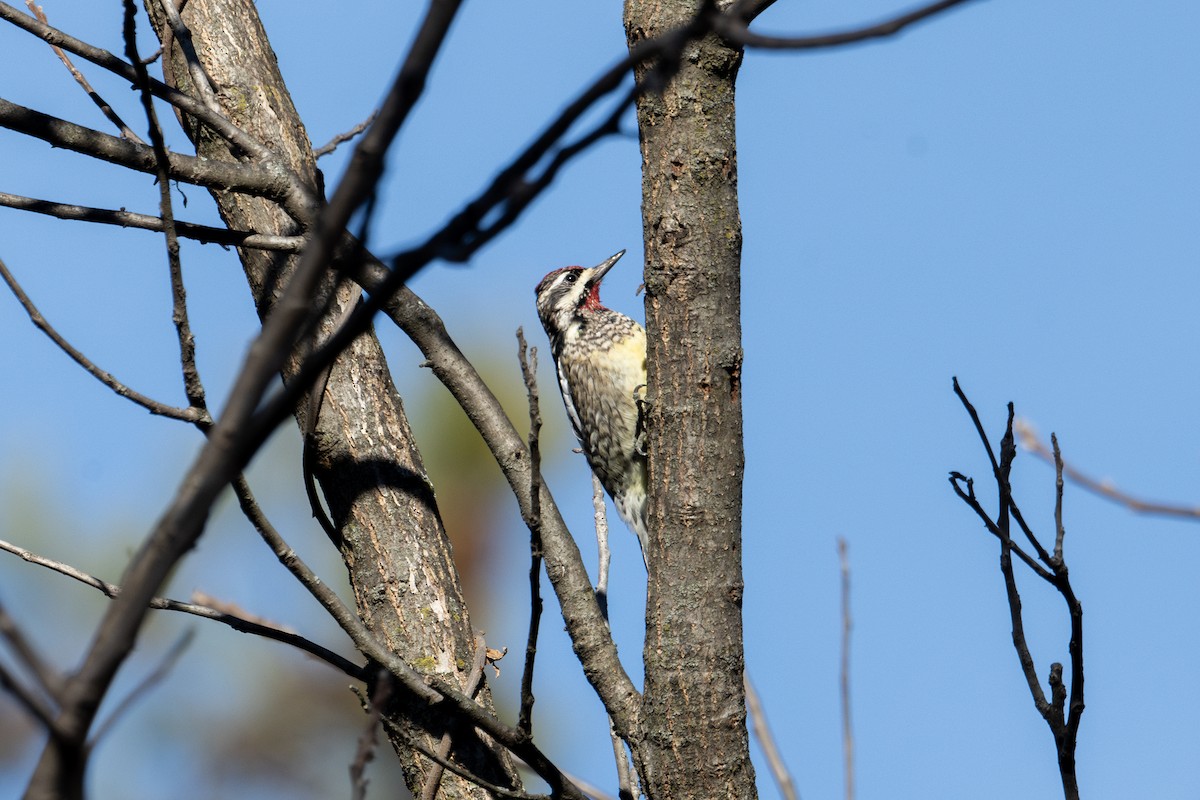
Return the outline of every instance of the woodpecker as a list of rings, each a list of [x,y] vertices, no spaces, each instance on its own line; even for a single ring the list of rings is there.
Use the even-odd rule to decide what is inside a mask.
[[[624,254],[624,249],[593,268],[568,267],[552,271],[543,278],[535,289],[537,312],[549,339],[566,411],[590,467],[613,500],[620,515],[637,535],[644,559],[646,550],[646,522],[647,474],[642,411],[647,379],[645,330],[634,320],[602,305],[598,294],[602,279]]]

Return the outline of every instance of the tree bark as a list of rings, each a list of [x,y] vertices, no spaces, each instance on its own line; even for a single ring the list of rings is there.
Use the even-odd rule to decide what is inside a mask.
[[[637,765],[650,798],[755,798],[754,772],[749,756],[743,677],[741,534],[742,447],[740,285],[741,228],[737,201],[734,114],[734,84],[742,53],[710,35],[686,45],[677,74],[663,87],[651,85],[637,103],[643,170],[643,219],[646,254],[645,301],[648,338],[648,451],[650,488],[649,579],[642,720],[644,736]],[[625,23],[629,47],[689,22],[702,4],[697,0],[625,0]],[[636,75],[643,84],[655,65],[646,65]]]
[[[296,412],[302,429],[313,431],[314,469],[337,529],[359,613],[370,629],[391,649],[424,674],[439,675],[465,687],[474,655],[474,635],[432,489],[377,339],[372,331],[359,337],[333,365],[325,386],[315,426],[309,426],[307,401]],[[252,0],[189,0],[182,13],[202,65],[215,86],[221,109],[236,125],[272,149],[317,193],[318,173],[306,131],[292,103]],[[429,710],[402,708],[393,702],[388,714],[402,732],[388,732],[402,763],[409,789],[418,795],[432,763],[416,754],[407,736],[433,750],[454,721]],[[300,233],[298,224],[270,201],[229,192],[212,191],[222,217],[231,228],[286,235]],[[250,249],[238,250],[260,317],[266,317],[297,256]],[[452,758],[494,784],[514,785],[515,773],[507,756],[473,730],[454,730]],[[200,157],[236,162],[237,158],[224,140],[185,120]],[[342,285],[318,327],[318,339],[330,335],[343,311],[359,299],[358,287]],[[479,788],[448,772],[442,780],[441,798],[487,797]],[[183,91],[195,91],[177,42],[170,52],[169,77]],[[157,2],[145,3],[161,39],[169,27]],[[299,364],[298,353],[289,360],[282,377],[288,381]],[[490,693],[484,685],[479,702],[491,709]]]

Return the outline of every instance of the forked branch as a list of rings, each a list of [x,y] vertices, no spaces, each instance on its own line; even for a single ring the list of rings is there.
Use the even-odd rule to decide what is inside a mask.
[[[1082,607],[1070,583],[1068,567],[1063,556],[1064,527],[1062,523],[1063,484],[1061,455],[1055,437],[1053,455],[1056,468],[1055,537],[1051,552],[1044,547],[1025,523],[1013,495],[1009,477],[1017,453],[1013,432],[1014,406],[1009,403],[1006,427],[997,459],[976,411],[955,379],[953,385],[956,394],[971,417],[991,462],[998,493],[998,509],[994,519],[984,508],[974,493],[973,480],[958,472],[951,472],[950,482],[954,491],[984,522],[988,530],[1000,539],[1000,565],[1010,612],[1013,644],[1037,710],[1046,722],[1054,738],[1065,800],[1078,800],[1079,794],[1076,772],[1075,753],[1079,725],[1084,706],[1084,683]],[[1051,664],[1048,678],[1049,700],[1040,683],[1025,634],[1021,599],[1017,586],[1011,557],[1016,551],[1034,574],[1046,581],[1061,595],[1067,606],[1070,623],[1068,650],[1070,665],[1069,689],[1063,679],[1064,667],[1059,661]],[[1037,552],[1037,561],[1021,552],[1012,541],[1011,523],[1015,519]]]

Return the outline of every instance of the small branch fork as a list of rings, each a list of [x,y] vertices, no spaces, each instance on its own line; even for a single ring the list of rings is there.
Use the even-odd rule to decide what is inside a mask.
[[[1010,474],[1017,451],[1013,433],[1014,407],[1009,402],[1006,429],[997,458],[975,409],[955,379],[952,387],[970,416],[989,459],[997,486],[999,510],[994,520],[983,508],[975,493],[973,479],[952,471],[949,480],[956,495],[972,509],[1001,544],[1000,564],[1010,611],[1013,643],[1036,708],[1048,725],[1054,738],[1065,800],[1079,800],[1075,758],[1076,743],[1084,702],[1084,680],[1082,607],[1070,584],[1068,567],[1063,556],[1064,527],[1062,522],[1063,464],[1056,437],[1052,436],[1054,462],[1056,469],[1055,538],[1052,554],[1044,548],[1025,521],[1012,494]],[[1070,621],[1069,655],[1070,661],[1070,693],[1063,681],[1064,666],[1058,662],[1051,664],[1048,680],[1051,695],[1048,700],[1038,678],[1023,628],[1022,607],[1012,565],[1014,552],[1033,572],[1057,590],[1067,605]],[[1036,554],[1036,560],[1012,541],[1011,524],[1014,519]]]

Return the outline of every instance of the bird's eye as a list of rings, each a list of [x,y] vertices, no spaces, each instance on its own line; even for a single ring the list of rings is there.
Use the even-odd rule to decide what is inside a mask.
[[[574,283],[578,278],[579,273],[575,272],[568,272],[564,278],[565,282],[570,283]]]

